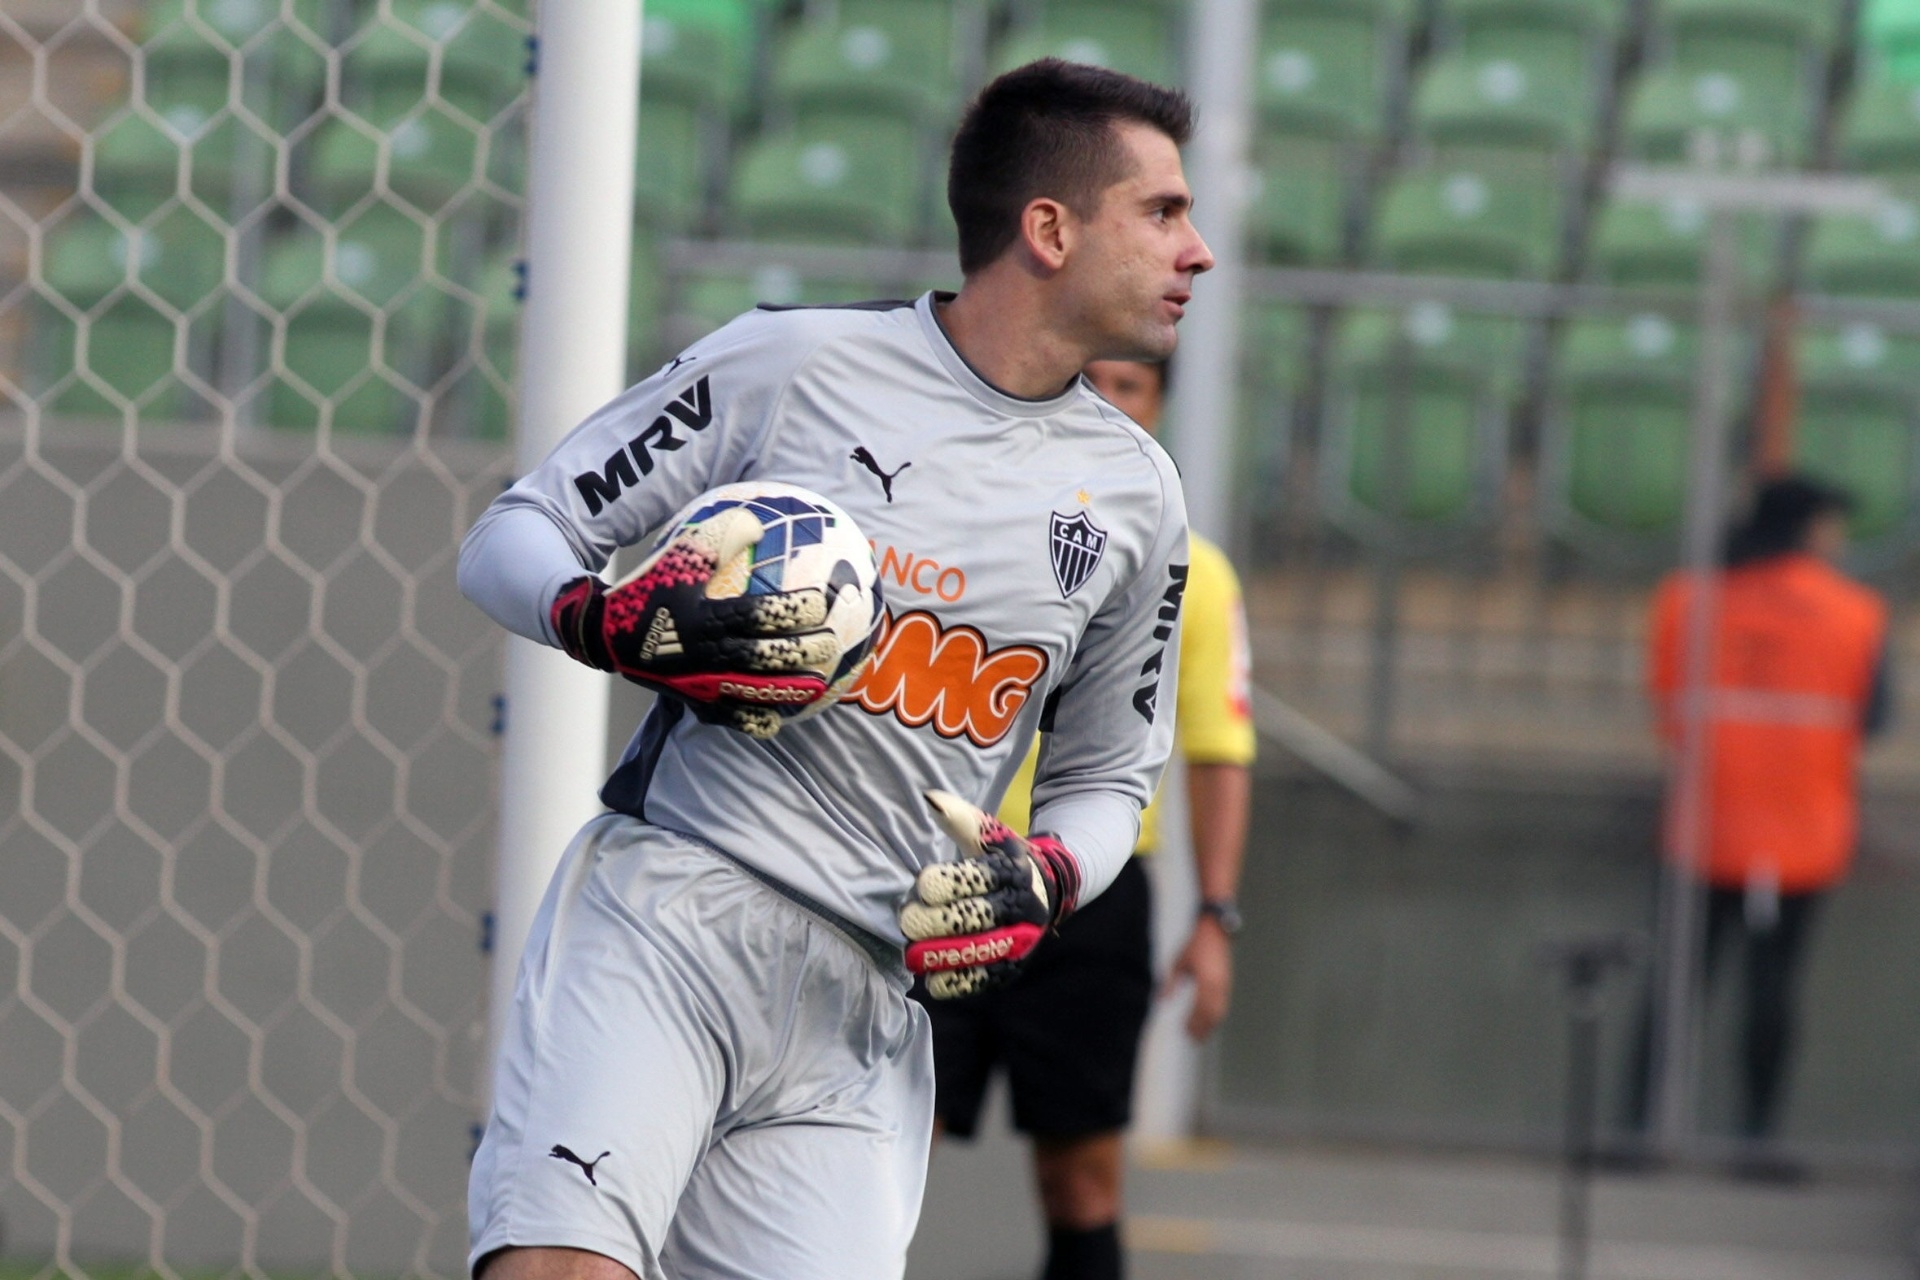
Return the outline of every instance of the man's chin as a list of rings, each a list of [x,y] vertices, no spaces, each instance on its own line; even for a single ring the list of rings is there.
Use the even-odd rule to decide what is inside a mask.
[[[1178,344],[1178,335],[1172,323],[1127,335],[1123,340],[1118,338],[1093,358],[1098,359],[1151,363],[1163,361],[1173,356]]]

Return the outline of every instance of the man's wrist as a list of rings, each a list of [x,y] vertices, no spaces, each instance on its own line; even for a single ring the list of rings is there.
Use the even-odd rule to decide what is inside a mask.
[[[1197,922],[1211,921],[1226,936],[1230,938],[1240,932],[1244,922],[1235,900],[1230,898],[1203,899],[1198,907]]]

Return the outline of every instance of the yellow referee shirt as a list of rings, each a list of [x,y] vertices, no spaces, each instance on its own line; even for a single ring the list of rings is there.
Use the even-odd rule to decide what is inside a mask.
[[[1182,610],[1176,724],[1177,746],[1187,763],[1248,765],[1254,760],[1256,746],[1248,693],[1250,666],[1244,610],[1238,578],[1224,553],[1215,545],[1190,533],[1190,569]],[[1000,805],[999,817],[1016,831],[1028,831],[1039,744],[1037,735]],[[1157,802],[1143,810],[1136,853],[1150,853],[1157,841]]]

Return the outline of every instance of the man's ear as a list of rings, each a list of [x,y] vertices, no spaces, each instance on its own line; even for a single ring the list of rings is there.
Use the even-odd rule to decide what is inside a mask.
[[[1077,220],[1068,207],[1059,201],[1044,197],[1031,200],[1021,213],[1021,236],[1026,249],[1039,266],[1049,271],[1057,271],[1064,267],[1077,239]]]

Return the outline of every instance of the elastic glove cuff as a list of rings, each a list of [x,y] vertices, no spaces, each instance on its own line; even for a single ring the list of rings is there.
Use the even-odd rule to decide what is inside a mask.
[[[1082,882],[1082,874],[1077,859],[1057,838],[1049,834],[1040,834],[1028,838],[1025,843],[1027,852],[1037,865],[1048,889],[1051,926],[1056,927],[1077,909]]]
[[[556,597],[550,613],[550,622],[563,650],[572,658],[598,670],[612,672],[616,668],[604,635],[605,584],[596,576],[585,575],[566,583]]]

